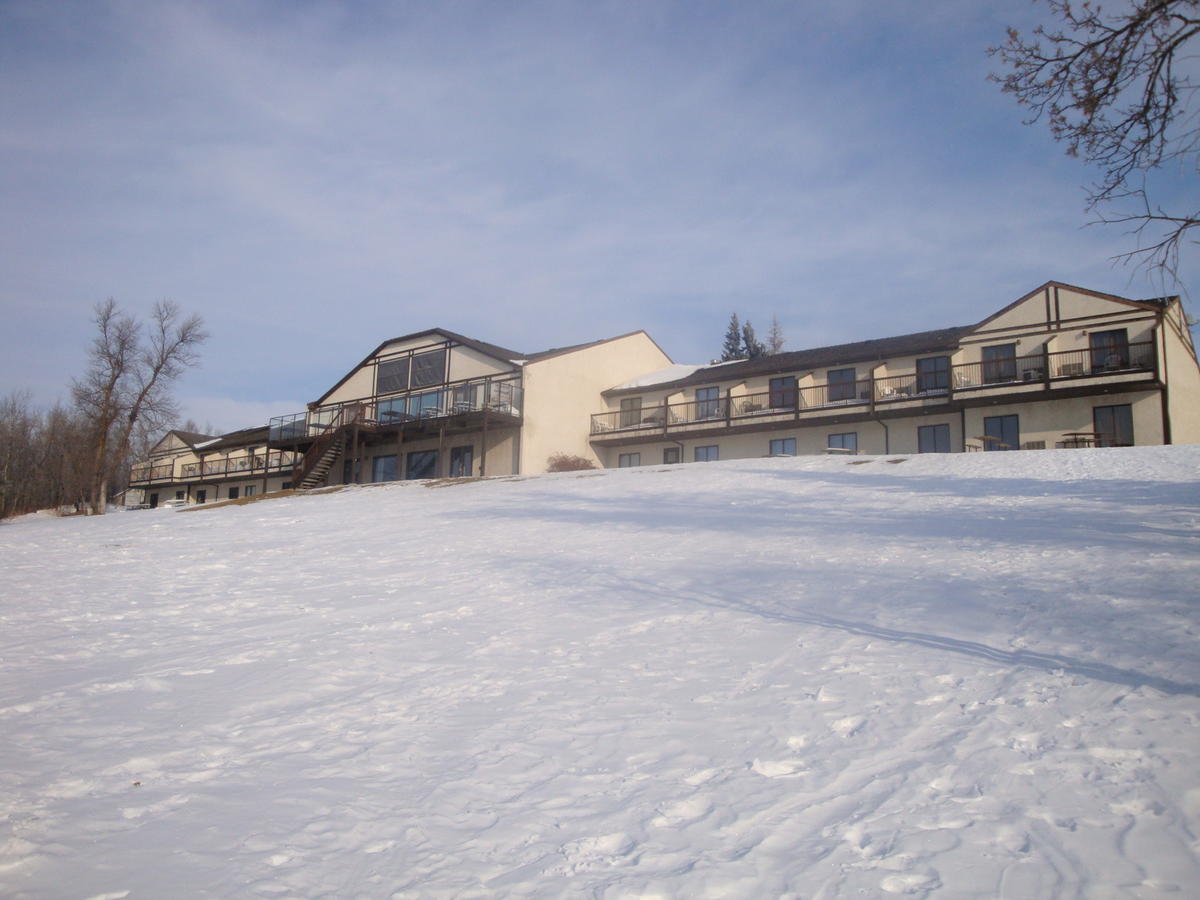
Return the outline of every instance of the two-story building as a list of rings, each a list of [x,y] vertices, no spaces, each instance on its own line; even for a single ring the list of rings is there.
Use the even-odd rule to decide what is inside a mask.
[[[132,485],[151,506],[165,499],[205,502],[283,488],[410,479],[542,473],[552,453],[581,456],[607,467],[813,453],[905,453],[1016,450],[1200,442],[1200,366],[1178,297],[1136,301],[1051,281],[976,324],[701,366],[675,364],[644,331],[527,355],[438,328],[384,341],[304,411],[273,418],[268,426],[215,437],[171,432],[133,472]]]

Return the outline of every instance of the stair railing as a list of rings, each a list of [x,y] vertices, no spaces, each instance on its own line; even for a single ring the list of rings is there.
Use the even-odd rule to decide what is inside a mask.
[[[358,403],[340,407],[333,418],[299,461],[292,473],[292,483],[294,487],[300,487],[305,478],[313,471],[336,440],[343,436],[346,429],[361,419],[365,409],[364,405]]]

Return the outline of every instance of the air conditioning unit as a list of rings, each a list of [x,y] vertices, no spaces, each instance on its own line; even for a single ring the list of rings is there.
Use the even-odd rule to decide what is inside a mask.
[[[1083,363],[1068,363],[1061,366],[1059,370],[1060,376],[1074,376],[1083,375],[1085,367]]]
[[[1046,449],[1046,444],[1045,440],[1037,440],[1035,441],[1026,441],[1021,445],[1021,449],[1026,450],[1042,450]]]

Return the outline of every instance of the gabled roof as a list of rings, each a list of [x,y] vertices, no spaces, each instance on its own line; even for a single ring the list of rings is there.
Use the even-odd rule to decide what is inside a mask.
[[[976,326],[963,326],[798,351],[785,352],[755,359],[713,364],[700,367],[690,374],[677,379],[656,384],[656,388],[680,388],[701,384],[766,375],[789,373],[840,365],[881,360],[893,357],[956,348],[961,337],[973,330]],[[605,394],[625,393],[642,389],[645,385],[611,388]]]
[[[179,439],[183,444],[192,449],[195,449],[196,445],[213,440],[215,436],[173,429],[168,431],[154,444],[149,453],[153,454],[157,452],[170,452],[162,449],[162,445],[173,435]]]
[[[326,398],[340,387],[356,372],[364,366],[388,345],[404,341],[408,341],[423,337],[437,335],[456,342],[504,362],[515,363],[526,358],[524,354],[496,345],[481,341],[441,328],[433,328],[385,340],[373,350],[309,406],[320,405]]]
[[[1165,307],[1172,298],[1156,298],[1140,301],[1076,286],[1053,280],[1050,280],[985,318],[973,327],[980,328],[1012,310],[1049,288],[1062,288],[1081,294],[1137,308],[1159,310]]]
[[[637,330],[608,338],[563,347],[551,349],[532,354],[524,358],[525,363],[532,363],[578,351],[584,349],[605,344],[637,335],[643,335],[662,352],[666,358],[671,359],[644,329]]]

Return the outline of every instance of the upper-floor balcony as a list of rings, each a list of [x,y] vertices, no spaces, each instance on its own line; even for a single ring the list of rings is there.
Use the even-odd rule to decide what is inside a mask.
[[[815,419],[837,414],[934,406],[973,397],[1014,396],[1048,390],[1058,390],[1098,383],[1143,382],[1156,376],[1156,343],[1147,341],[1113,347],[1047,352],[953,365],[934,371],[883,376],[852,381],[785,387],[764,392],[739,394],[731,391],[710,399],[665,402],[592,414],[591,435],[593,440],[618,440],[636,436],[701,431],[755,423]]]
[[[319,407],[305,412],[271,418],[269,425],[268,440],[273,443],[305,443],[343,426],[352,425],[377,429],[416,429],[443,424],[450,420],[472,423],[484,412],[519,420],[522,409],[522,388],[515,382],[484,379],[390,396],[368,398]]]
[[[218,457],[180,464],[176,461],[139,463],[131,467],[130,486],[148,485],[211,478],[256,477],[290,471],[295,465],[299,454],[287,451],[264,452]]]

